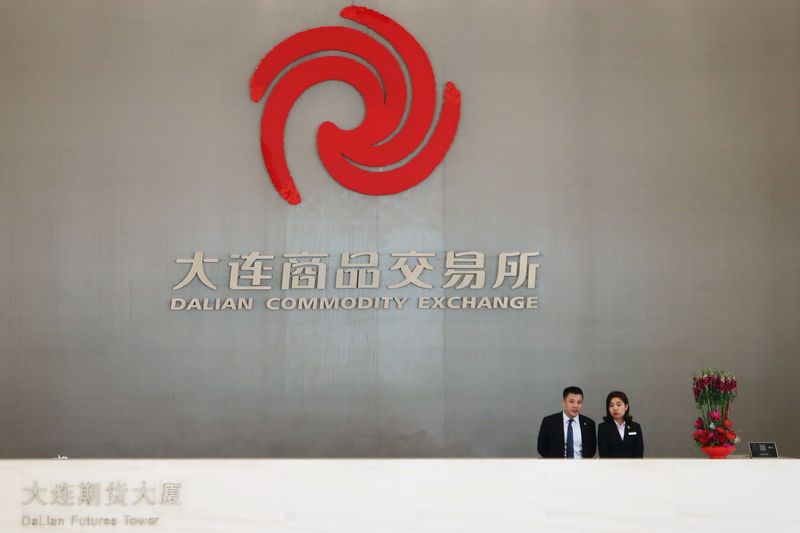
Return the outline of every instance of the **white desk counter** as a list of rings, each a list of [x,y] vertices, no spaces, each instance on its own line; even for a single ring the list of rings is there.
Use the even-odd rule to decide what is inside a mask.
[[[296,460],[0,460],[0,533],[40,531],[64,532],[247,533],[331,532],[364,533],[480,532],[493,533],[532,532],[794,532],[800,531],[800,459],[732,460],[682,459],[553,461],[524,459],[496,460]]]

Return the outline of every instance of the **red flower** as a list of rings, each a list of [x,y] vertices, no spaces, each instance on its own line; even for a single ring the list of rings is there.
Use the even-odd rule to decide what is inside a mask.
[[[704,429],[705,427],[705,425],[703,419],[700,417],[698,417],[695,422],[694,425],[695,428],[699,430],[700,429]]]
[[[714,437],[714,432],[707,430],[698,430],[699,436],[698,434],[697,440],[702,444],[706,444],[711,441]]]
[[[726,428],[731,429],[733,428],[733,424],[732,424],[731,420],[726,418],[723,422],[723,424]]]

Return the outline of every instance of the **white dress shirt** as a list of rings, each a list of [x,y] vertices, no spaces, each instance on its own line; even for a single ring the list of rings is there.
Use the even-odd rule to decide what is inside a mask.
[[[616,421],[614,421],[618,431],[621,439],[624,440],[625,436],[626,424],[624,420],[622,424],[616,423]]]
[[[582,437],[579,417],[575,417],[572,424],[573,434],[574,458],[578,459],[582,458]],[[565,448],[565,458],[566,456],[566,449],[567,435],[570,419],[566,414],[562,412],[563,420],[563,425]]]

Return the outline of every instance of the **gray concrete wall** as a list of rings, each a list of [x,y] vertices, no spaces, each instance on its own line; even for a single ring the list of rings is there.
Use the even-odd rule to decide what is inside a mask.
[[[262,106],[248,100],[248,79],[263,54],[285,37],[312,26],[350,24],[337,16],[343,2],[304,0],[233,2],[0,2],[0,457],[80,457],[533,456],[540,417],[558,410],[562,387],[579,383],[586,392],[586,414],[599,419],[608,390],[627,390],[651,456],[694,456],[690,434],[695,415],[689,380],[694,369],[719,365],[736,372],[742,386],[732,414],[744,440],[775,440],[784,455],[800,455],[800,430],[786,423],[794,403],[800,348],[800,4],[792,1],[376,1],[368,4],[404,25],[428,51],[440,84],[452,79],[463,92],[462,118],[456,140],[442,165],[422,184],[397,196],[367,197],[345,190],[330,178],[315,153],[315,127],[326,119],[351,127],[361,118],[361,98],[344,84],[327,83],[309,90],[293,109],[286,136],[289,164],[305,199],[297,208],[285,204],[267,180],[257,135]],[[174,262],[200,249],[224,261],[232,253],[375,250],[385,254],[413,249],[437,252],[437,268],[445,250],[542,251],[537,311],[429,311],[170,313],[167,302],[186,269]],[[192,295],[214,297],[195,286]]]

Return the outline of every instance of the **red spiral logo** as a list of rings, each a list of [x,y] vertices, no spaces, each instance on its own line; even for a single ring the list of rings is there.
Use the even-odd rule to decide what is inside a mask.
[[[406,65],[412,97],[409,97],[404,73],[394,55],[379,41],[368,34],[346,27],[320,27],[297,33],[278,44],[261,60],[250,81],[251,98],[255,103],[268,93],[261,121],[261,145],[266,168],[277,191],[289,204],[299,204],[301,198],[287,165],[284,148],[284,134],[287,117],[294,103],[305,90],[320,82],[336,80],[351,84],[360,94],[366,107],[362,123],[350,130],[344,130],[329,122],[321,123],[317,135],[317,147],[321,161],[332,177],[344,187],[363,194],[376,195],[394,194],[415,186],[429,176],[446,154],[456,133],[460,116],[460,92],[452,82],[446,82],[441,110],[437,123],[433,126],[436,104],[436,90],[434,73],[426,53],[412,35],[390,18],[364,7],[348,6],[341,11],[341,16],[367,27],[387,41]],[[306,57],[323,51],[338,51],[361,59],[339,55]],[[400,165],[384,172],[380,167]],[[406,119],[402,121],[409,101]]]

